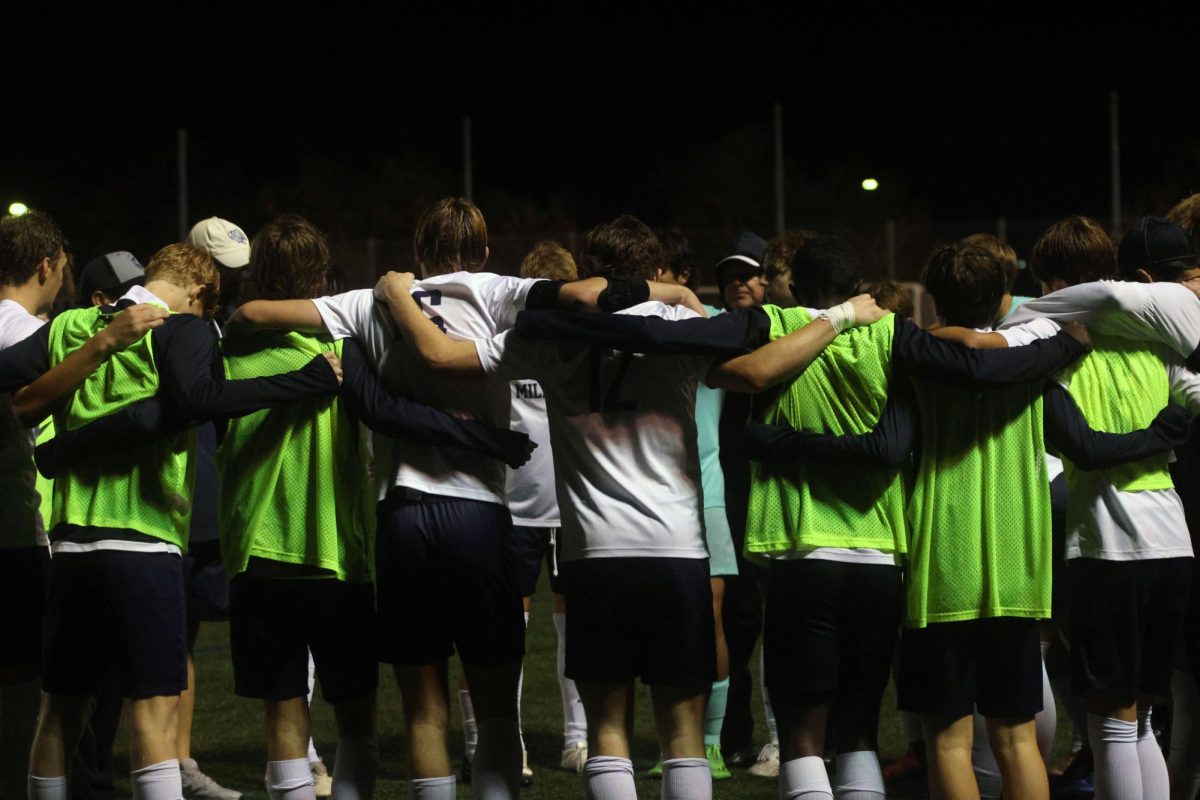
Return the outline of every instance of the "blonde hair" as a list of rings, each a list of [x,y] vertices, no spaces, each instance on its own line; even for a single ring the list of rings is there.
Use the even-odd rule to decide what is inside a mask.
[[[220,277],[217,268],[208,253],[191,245],[180,243],[175,243],[163,247],[152,256],[146,268],[145,279],[147,283],[158,280],[186,289],[195,284],[199,284],[205,287],[204,309],[207,316],[215,312],[219,299]]]
[[[476,271],[486,259],[488,238],[486,225],[482,212],[469,200],[460,196],[440,199],[424,211],[418,221],[414,237],[414,249],[415,257],[424,277],[459,271]]]
[[[1167,219],[1177,224],[1190,234],[1196,242],[1198,248],[1200,248],[1200,193],[1196,193],[1180,201],[1167,213]]]
[[[537,243],[521,262],[518,275],[523,278],[540,278],[552,280],[575,280],[577,276],[577,269],[574,259],[566,249],[555,241],[542,241]]]

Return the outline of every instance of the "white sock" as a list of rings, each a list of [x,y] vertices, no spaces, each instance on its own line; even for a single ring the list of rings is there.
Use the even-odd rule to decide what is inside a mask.
[[[373,737],[344,737],[338,740],[332,781],[333,793],[341,800],[372,800],[374,793],[379,763],[379,745],[377,739]]]
[[[458,693],[460,708],[462,716],[462,725],[464,741],[464,759],[469,762],[473,761],[478,739],[478,729],[472,700],[468,689],[460,689]]]
[[[29,757],[36,728],[41,696],[39,678],[0,688],[0,796],[7,798],[19,798],[28,791],[28,778]]]
[[[712,781],[709,763],[706,758],[676,758],[663,761],[661,800],[712,800]]]
[[[68,800],[68,780],[66,776],[52,777],[40,777],[30,774],[27,779],[27,800]]]
[[[632,761],[626,758],[603,756],[593,756],[586,761],[582,774],[585,788],[585,796],[590,800],[637,800]]]
[[[980,794],[981,800],[998,800],[1002,795],[1003,782],[996,759],[990,745],[985,718],[976,710],[973,715],[972,764]]]
[[[1035,727],[1038,746],[1044,762],[1049,766],[1052,756],[1052,752],[1057,726],[1057,710],[1054,695],[1045,664],[1045,658],[1050,642],[1041,642],[1041,662],[1043,701],[1042,710],[1035,715]]]
[[[456,800],[456,779],[454,775],[436,778],[411,779],[408,782],[410,800]]]
[[[1138,755],[1138,727],[1137,723],[1088,714],[1087,719],[1089,740],[1093,751],[1095,767],[1094,777],[1097,796],[1109,800],[1139,800],[1143,799],[1140,761]]]
[[[182,800],[182,783],[178,759],[168,759],[131,772],[132,797],[136,800]]]
[[[486,800],[515,798],[519,795],[522,769],[522,755],[521,740],[515,720],[493,719],[480,720],[478,724],[478,742],[472,763],[472,795]]]
[[[526,748],[524,743],[521,716],[521,703],[523,691],[523,686],[524,670],[523,663],[518,677],[517,696],[517,715],[518,733],[520,740],[522,752],[525,752]],[[524,619],[526,630],[530,617],[530,612],[524,612]]]
[[[1162,752],[1155,737],[1151,723],[1151,710],[1149,708],[1139,712],[1137,750],[1141,777],[1143,798],[1166,798],[1170,796],[1168,772]]]
[[[901,711],[900,716],[902,728],[905,734],[906,742],[909,746],[923,741],[923,733],[918,715],[911,712]]]
[[[768,730],[770,743],[778,745],[779,739],[777,725],[771,704],[769,694],[765,680],[765,658],[760,655],[760,685],[766,725]]]
[[[833,800],[833,793],[823,759],[817,756],[812,756],[795,759],[781,763],[779,778],[779,800]]]
[[[271,800],[315,800],[314,780],[307,757],[289,760],[269,761],[267,765],[266,790]]]
[[[564,730],[563,728],[564,744],[567,748],[579,742],[586,742],[587,724],[583,706],[575,682],[565,676],[565,647],[566,613],[555,612],[552,617],[557,636],[557,672],[563,708]]]
[[[308,659],[307,702],[311,707],[315,686],[315,663],[312,656],[311,651],[308,651]],[[321,760],[319,755],[316,750],[314,742],[310,735],[308,743],[308,754],[307,758],[310,763],[315,763]]]
[[[1172,797],[1193,800],[1200,791],[1200,716],[1200,694],[1190,671],[1175,669],[1173,673],[1171,685],[1174,705],[1170,756],[1168,762]]]
[[[836,783],[834,787],[834,796],[840,800],[875,800],[887,796],[882,774],[877,755],[874,751],[854,751],[837,755],[836,763]]]

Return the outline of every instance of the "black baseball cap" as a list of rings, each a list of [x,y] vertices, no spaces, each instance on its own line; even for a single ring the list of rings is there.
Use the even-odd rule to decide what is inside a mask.
[[[755,233],[742,230],[726,247],[722,257],[715,266],[717,286],[722,289],[738,275],[747,275],[762,274],[763,270],[761,265],[767,243]]]
[[[79,283],[80,301],[85,305],[90,305],[93,292],[98,290],[104,292],[114,299],[124,294],[131,286],[144,284],[145,270],[133,254],[126,251],[119,251],[100,256],[87,264],[82,271]]]
[[[1171,221],[1157,216],[1146,216],[1137,220],[1123,236],[1118,249],[1118,263],[1121,274],[1131,277],[1138,268],[1153,272],[1154,268],[1174,262],[1180,262],[1177,266],[1183,269],[1196,266],[1197,254],[1193,239],[1182,227]]]

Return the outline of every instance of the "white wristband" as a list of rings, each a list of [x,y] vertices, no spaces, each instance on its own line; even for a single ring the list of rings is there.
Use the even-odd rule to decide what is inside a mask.
[[[844,330],[855,326],[856,321],[854,306],[847,301],[822,311],[818,314],[818,318],[827,320],[834,329],[835,334],[839,334]]]

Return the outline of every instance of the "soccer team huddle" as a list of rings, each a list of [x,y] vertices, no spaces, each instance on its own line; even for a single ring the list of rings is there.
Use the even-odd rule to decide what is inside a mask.
[[[986,233],[937,247],[921,273],[939,321],[927,330],[913,323],[910,291],[887,281],[864,289],[858,253],[837,236],[739,234],[714,267],[723,308],[702,304],[687,283],[699,271],[685,236],[622,215],[589,231],[577,257],[547,241],[525,256],[518,277],[488,273],[487,224],[470,200],[449,197],[425,209],[413,235],[418,276],[388,271],[372,289],[339,291],[325,234],[301,216],[281,215],[249,238],[235,224],[211,217],[142,265],[126,251],[89,261],[72,292],[66,238],[45,213],[0,219],[0,370],[4,599],[17,614],[0,657],[0,793],[49,800],[77,795],[78,741],[111,729],[125,699],[134,798],[237,800],[190,759],[191,651],[207,605],[227,607],[236,693],[263,701],[271,800],[312,800],[321,788],[308,720],[314,670],[338,724],[331,792],[339,800],[370,800],[380,763],[375,699],[380,662],[392,665],[404,706],[409,797],[451,799],[464,779],[478,798],[515,798],[531,776],[518,718],[529,599],[544,567],[553,590],[564,735],[561,766],[581,773],[583,795],[598,800],[636,798],[630,738],[635,680],[650,687],[664,798],[706,799],[752,743],[722,726],[731,689],[742,698],[759,622],[730,617],[728,605],[761,613],[763,687],[773,737],[753,769],[775,777],[784,800],[886,797],[876,738],[890,675],[933,797],[1047,798],[1056,706],[1043,660],[1052,642],[1070,647],[1066,695],[1101,798],[1194,798],[1200,787],[1200,735],[1193,735],[1200,615],[1192,604],[1192,496],[1191,418],[1200,411],[1200,194],[1162,217],[1141,217],[1115,242],[1095,220],[1071,216],[1047,228],[1029,255],[1041,298],[1013,296],[1016,254]],[[453,693],[462,707],[467,750],[457,774],[446,739]],[[1170,769],[1153,730],[1173,694]],[[447,660],[457,651],[464,683],[449,686]]]

